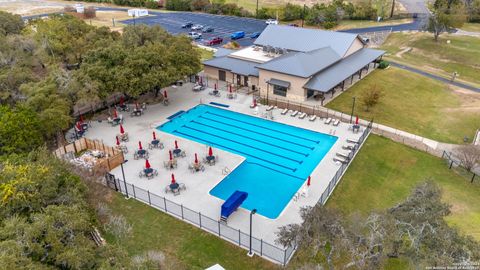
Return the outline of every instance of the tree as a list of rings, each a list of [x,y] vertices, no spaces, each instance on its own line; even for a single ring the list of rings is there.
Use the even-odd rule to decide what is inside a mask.
[[[374,84],[373,87],[370,88],[363,92],[360,98],[362,103],[365,107],[365,110],[368,111],[379,102],[383,95],[383,91],[376,85],[378,84]]]
[[[0,11],[0,35],[19,34],[22,30],[24,28],[24,24],[23,20],[20,15],[15,15],[4,11]]]
[[[459,160],[462,167],[463,166],[466,170],[471,171],[479,164],[480,160],[480,149],[478,146],[472,145],[460,145],[462,146],[457,146],[455,150],[456,154],[456,156]]]
[[[15,108],[11,108],[7,106],[0,106],[0,155],[15,153],[21,153],[29,151],[38,147],[43,144],[43,140],[41,124],[36,113],[24,106],[18,106]]]
[[[466,20],[467,16],[464,5],[461,1],[457,0],[436,0],[433,6],[433,10],[431,15],[429,18],[429,22],[427,27],[428,31],[432,32],[434,36],[435,41],[437,41],[440,34],[452,28],[457,28],[462,26]]]

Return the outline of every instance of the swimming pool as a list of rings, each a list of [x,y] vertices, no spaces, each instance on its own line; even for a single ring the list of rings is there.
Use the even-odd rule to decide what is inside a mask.
[[[236,190],[248,192],[248,197],[241,206],[249,210],[256,209],[259,214],[272,219],[276,219],[317,165],[328,152],[337,140],[337,137],[247,115],[207,105],[198,105],[157,128],[162,131],[178,136],[225,150],[242,156],[247,159],[211,190],[210,194],[225,201]]]

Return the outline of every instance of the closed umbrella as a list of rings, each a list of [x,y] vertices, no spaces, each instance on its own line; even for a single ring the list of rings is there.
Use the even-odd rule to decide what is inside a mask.
[[[135,105],[135,109],[138,110],[139,109],[138,104],[138,102],[136,102]]]
[[[117,135],[116,138],[116,145],[119,146],[120,145],[120,141]]]
[[[78,121],[76,124],[76,126],[77,130],[81,131],[82,129],[80,122]]]
[[[175,142],[175,149],[178,149],[178,143],[176,139]]]
[[[120,123],[120,133],[123,135],[125,132],[123,127]]]
[[[116,109],[114,109],[113,114],[114,118],[117,118],[118,116]]]
[[[174,159],[173,158],[172,152],[173,151],[169,150],[169,159],[170,161]]]
[[[145,164],[145,168],[147,169],[151,168],[151,166],[148,160],[149,159],[146,159]]]
[[[217,84],[215,82],[214,86],[214,90],[217,90]]]
[[[198,160],[197,153],[195,153],[195,162],[194,160],[195,164],[198,164],[199,161]]]
[[[80,122],[83,123],[84,121],[83,115],[80,115]]]
[[[309,176],[307,182],[307,186],[309,187],[311,183],[310,184],[311,180],[311,176]]]
[[[202,77],[199,78],[199,83],[202,84]]]
[[[124,98],[122,95],[120,98],[120,103],[119,101],[121,107],[122,106],[124,105]]]
[[[167,92],[168,91],[164,90],[164,98],[167,99],[168,97]]]
[[[142,144],[140,140],[138,144],[139,145],[139,149],[142,150]]]
[[[230,83],[229,88],[229,92],[232,93],[232,85]]]
[[[153,132],[153,140],[156,140],[156,134],[157,133]]]
[[[357,114],[355,124],[358,125],[359,119]]]
[[[255,97],[253,100],[253,106],[256,107],[257,105]]]
[[[171,179],[171,184],[175,184],[176,182],[174,174],[172,172]]]
[[[209,154],[208,152],[209,156],[213,156],[213,152],[212,147],[209,147]]]

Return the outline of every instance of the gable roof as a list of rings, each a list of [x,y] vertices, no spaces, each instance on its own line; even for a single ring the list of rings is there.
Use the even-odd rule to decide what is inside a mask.
[[[210,66],[230,71],[234,73],[246,76],[250,75],[258,77],[259,76],[259,72],[256,66],[258,63],[237,59],[232,57],[224,56],[219,56],[221,57],[216,57],[212,59],[204,61],[203,64],[206,66]]]
[[[355,73],[359,70],[385,53],[384,51],[364,48],[356,52],[343,59],[339,62],[332,66],[317,74],[308,81],[304,86],[304,88],[315,90],[322,92],[327,92],[334,87]]]
[[[220,47],[219,48],[218,47],[214,53],[214,57],[219,57],[228,55],[234,52],[234,50],[224,48]]]
[[[347,51],[358,36],[357,34],[346,33],[342,32],[328,31],[295,27],[280,25],[268,25],[254,43],[256,45],[277,47],[294,51],[302,52],[306,52],[326,47],[331,47],[339,55],[343,56]]]
[[[326,47],[308,52],[291,52],[270,61],[257,66],[260,69],[268,70],[287,74],[306,78],[309,77],[333,64],[341,59],[341,56],[336,53],[331,47]]]

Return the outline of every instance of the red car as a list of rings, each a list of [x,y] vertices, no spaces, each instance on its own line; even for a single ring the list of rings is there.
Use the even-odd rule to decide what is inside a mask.
[[[210,39],[206,41],[205,40],[205,45],[211,46],[214,45],[221,44],[223,41],[223,39],[219,37],[215,37],[215,38]]]

